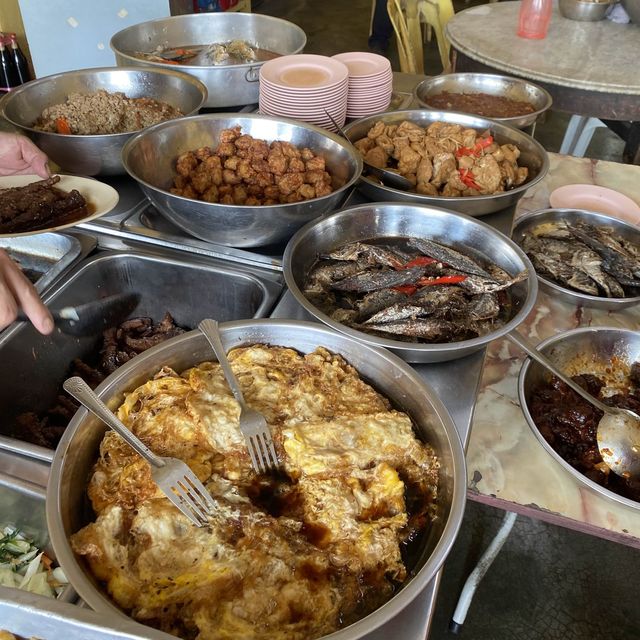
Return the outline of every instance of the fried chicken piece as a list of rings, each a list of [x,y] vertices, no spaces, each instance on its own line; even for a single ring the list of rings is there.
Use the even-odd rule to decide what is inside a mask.
[[[461,192],[465,191],[468,187],[462,180],[459,171],[454,171],[450,173],[449,178],[443,190]]]
[[[368,151],[364,158],[365,162],[375,167],[382,168],[386,168],[388,160],[388,156],[386,152],[380,147],[377,146],[372,149]]]
[[[290,158],[301,158],[301,154],[299,150],[291,143],[282,141],[280,143],[283,155]]]
[[[412,122],[408,121],[403,121],[398,127],[396,131],[396,136],[404,136],[417,135],[421,137],[425,137],[425,132],[423,128],[416,124]]]
[[[448,197],[460,197],[463,192],[455,188],[449,183],[447,183],[442,190],[441,195]]]
[[[393,153],[395,146],[393,142],[386,134],[382,134],[376,138],[376,145],[380,147],[389,155]]]
[[[375,142],[372,138],[366,137],[355,142],[354,145],[363,156],[370,150],[376,146]]]
[[[241,184],[233,186],[233,193],[232,191],[233,200],[234,204],[240,205],[244,205],[248,197],[247,191],[245,186]]]
[[[304,182],[308,184],[315,185],[325,183],[327,182],[328,175],[325,171],[319,170],[315,170],[313,171],[308,171],[304,173]]]
[[[266,159],[258,156],[252,156],[249,161],[251,167],[256,173],[269,172],[270,170],[269,164]]]
[[[198,168],[191,174],[191,183],[196,192],[201,194],[208,190],[212,186],[213,182],[211,173],[206,168],[203,164],[200,164]]]
[[[422,158],[420,154],[413,150],[410,145],[401,150],[401,153],[398,162],[398,170],[403,175],[417,172],[418,166]]]
[[[529,175],[529,171],[527,167],[522,166],[517,168],[517,174],[516,178],[514,182],[514,186],[518,186],[526,181]]]
[[[274,184],[267,186],[263,188],[264,199],[276,200],[279,198],[280,192],[279,187]]]
[[[229,157],[225,160],[223,165],[225,169],[229,169],[233,171],[236,171],[241,160],[240,156],[235,155]]]
[[[439,194],[437,187],[430,183],[418,182],[416,188],[416,192],[423,195],[438,196]]]
[[[212,150],[209,146],[205,146],[195,150],[195,152],[194,153],[197,159],[202,162],[204,160],[212,155]]]
[[[211,185],[202,195],[202,200],[208,202],[215,203],[219,201],[219,191],[217,185]]]
[[[302,160],[306,162],[312,160],[317,157],[312,150],[306,147],[303,147],[300,153]]]
[[[267,159],[270,151],[269,146],[264,140],[257,139],[253,139],[249,147],[249,150],[252,157]]]
[[[249,196],[248,196],[246,201],[244,204],[247,206],[259,206],[267,203],[265,202],[259,198],[252,195],[251,195]]]
[[[305,171],[305,164],[303,160],[299,158],[292,157],[289,162],[289,167],[288,165],[287,173],[301,173]]]
[[[473,168],[473,180],[479,187],[480,193],[484,195],[492,194],[498,191],[501,184],[501,171],[499,166],[495,159],[492,155],[485,155],[478,159]]]
[[[269,170],[273,173],[277,175],[281,175],[287,172],[288,166],[288,159],[281,152],[277,151],[270,151],[268,158],[268,162]]]
[[[507,161],[503,161],[498,163],[500,168],[502,183],[508,188],[513,186],[517,178],[515,165]],[[496,156],[492,154],[494,158]]]
[[[236,172],[239,177],[244,181],[249,184],[253,184],[257,175],[257,171],[251,166],[249,160],[245,159],[240,159]]]
[[[198,160],[193,152],[189,151],[179,155],[176,161],[176,170],[179,175],[186,177],[198,166]]]
[[[440,137],[440,132],[446,125],[446,123],[441,121],[437,121],[429,125],[426,130],[426,134],[428,137],[432,137],[436,138]]]
[[[288,173],[283,176],[277,178],[276,182],[282,195],[288,196],[297,191],[304,181],[303,174],[301,173]]]
[[[304,184],[300,186],[297,192],[303,199],[310,199],[316,197],[316,192],[315,187],[311,184]]]
[[[328,195],[332,193],[333,189],[331,185],[326,183],[321,184],[315,184],[316,197],[320,197]]]
[[[520,155],[520,151],[519,148],[512,144],[501,145],[501,150],[504,155],[504,159],[509,162],[516,163]]]
[[[241,128],[238,124],[236,127],[225,129],[220,133],[220,142],[221,144],[235,141],[241,134]]]
[[[418,165],[416,173],[416,177],[417,185],[426,184],[430,182],[433,175],[433,165],[431,161],[428,157],[423,157],[420,161]]]
[[[184,176],[179,174],[174,179],[174,185],[176,189],[183,189],[190,181],[188,176]]]
[[[277,182],[276,177],[272,174],[268,172],[261,172],[256,174],[255,179],[255,184],[264,188],[274,184],[274,182]],[[287,175],[302,175],[300,174],[284,174]]]
[[[225,143],[221,143],[216,150],[216,154],[221,157],[228,157],[236,155],[237,151],[235,144],[231,142],[227,142]]]
[[[408,136],[397,136],[393,139],[394,145],[394,149],[391,155],[394,159],[399,160],[402,150],[407,147],[411,144]]]
[[[239,184],[242,180],[237,174],[236,172],[229,169],[224,169],[222,173],[224,183],[231,185]]]
[[[314,156],[304,161],[305,169],[308,171],[320,170],[324,171],[326,166],[325,159],[320,156]]]
[[[385,124],[381,121],[377,121],[373,126],[367,133],[367,137],[375,141],[376,138],[381,135],[385,133]]]
[[[253,140],[252,136],[246,134],[242,134],[235,140],[235,144],[237,149],[249,149],[251,145]]]
[[[231,205],[235,204],[234,201],[232,194],[226,194],[220,199],[220,203],[222,204]]]
[[[457,172],[457,166],[455,156],[451,153],[445,152],[436,154],[433,159],[433,169],[434,175],[431,181],[436,187],[440,187],[448,181],[450,175],[453,171]]]

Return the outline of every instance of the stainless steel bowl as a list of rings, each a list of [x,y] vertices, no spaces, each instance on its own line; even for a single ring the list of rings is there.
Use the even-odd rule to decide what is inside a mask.
[[[485,118],[452,112],[420,110],[408,110],[379,114],[358,120],[344,127],[349,139],[353,142],[365,137],[370,128],[378,121],[383,121],[386,125],[399,124],[406,120],[427,128],[431,123],[439,121],[458,124],[481,131],[490,130],[499,144],[511,143],[517,145],[521,151],[518,163],[529,168],[529,177],[525,183],[511,190],[492,195],[461,197],[428,196],[399,190],[386,186],[367,176],[361,176],[360,188],[367,197],[374,201],[399,201],[443,207],[472,216],[479,216],[495,212],[515,205],[528,189],[537,184],[547,173],[549,166],[548,155],[542,146],[530,136],[519,130],[507,125]]]
[[[133,137],[124,147],[122,157],[126,171],[138,182],[143,192],[164,216],[188,233],[204,240],[232,247],[254,247],[286,240],[298,229],[311,220],[336,208],[342,200],[346,190],[355,184],[362,170],[362,160],[359,153],[341,137],[309,124],[283,118],[270,117],[256,114],[235,114],[221,113],[184,118],[159,124]],[[236,126],[241,126],[242,132],[261,139],[287,141],[299,147],[307,147],[325,157],[327,169],[332,175],[335,190],[329,195],[301,202],[269,206],[250,206],[228,205],[195,200],[170,193],[175,174],[175,160],[180,153],[207,145],[217,147],[221,130]]]
[[[523,245],[525,234],[533,232],[539,225],[557,222],[564,222],[571,224],[582,222],[593,225],[610,227],[622,237],[640,246],[640,230],[634,225],[604,214],[584,210],[568,209],[546,209],[528,213],[519,218],[512,229],[512,239],[519,246]],[[640,303],[640,297],[616,298],[610,298],[588,295],[564,287],[537,273],[541,289],[554,296],[573,304],[602,309],[617,310],[636,305]]]
[[[622,5],[628,14],[632,22],[637,25],[640,25],[640,0],[621,0]]]
[[[419,83],[414,90],[414,95],[421,107],[428,109],[434,109],[429,104],[429,99],[444,92],[456,94],[469,93],[483,93],[529,103],[534,107],[535,111],[529,114],[509,117],[491,117],[489,119],[522,129],[535,123],[538,118],[542,113],[551,108],[552,102],[552,97],[546,90],[535,84],[525,80],[507,76],[481,73],[451,73],[428,78]]]
[[[364,345],[318,324],[285,320],[254,320],[222,324],[221,329],[223,342],[226,348],[257,343],[288,346],[307,354],[320,345],[344,357],[365,380],[390,399],[399,410],[406,411],[413,419],[418,435],[435,447],[441,462],[438,516],[424,539],[412,576],[391,600],[367,617],[330,636],[332,640],[353,640],[367,634],[396,615],[416,597],[433,578],[451,549],[462,519],[466,489],[464,453],[452,419],[436,395],[409,366],[390,353]],[[87,479],[96,458],[106,428],[82,409],[73,418],[57,450],[53,461],[47,495],[47,519],[53,547],[68,578],[83,600],[93,609],[106,615],[123,615],[90,574],[86,566],[73,554],[68,537],[88,523],[91,517],[86,508]],[[123,400],[124,394],[151,378],[161,367],[168,365],[179,371],[214,357],[206,340],[199,332],[194,331],[170,340],[141,354],[109,376],[97,389],[97,394],[113,409]]]
[[[106,67],[60,73],[29,82],[13,91],[2,102],[2,114],[8,121],[26,134],[63,170],[70,173],[91,176],[125,174],[121,159],[122,146],[137,132],[97,135],[67,135],[35,130],[33,125],[46,107],[65,102],[70,93],[88,93],[103,89],[109,92],[123,92],[128,98],[147,97],[165,102],[179,109],[187,116],[197,113],[206,101],[208,89],[200,82],[191,76],[168,69],[151,69]]]
[[[602,2],[575,0],[559,0],[558,5],[559,11],[562,16],[569,19],[577,21],[598,21],[604,19],[607,11],[611,5],[615,0],[611,2]]]
[[[571,376],[584,372],[604,375],[606,368],[610,368],[614,356],[622,367],[640,361],[640,332],[624,329],[605,327],[591,327],[567,331],[552,337],[540,343],[537,348],[551,360],[562,372]],[[601,496],[640,511],[640,502],[626,498],[594,482],[573,467],[556,452],[539,431],[529,411],[529,402],[534,389],[549,379],[551,374],[543,367],[527,357],[521,369],[518,382],[519,401],[528,425],[545,450],[579,482],[590,490]]]
[[[433,207],[395,203],[375,203],[344,209],[307,225],[296,234],[287,245],[283,259],[285,282],[297,301],[310,313],[329,326],[366,344],[388,348],[408,362],[432,363],[457,359],[484,348],[489,342],[502,336],[519,325],[530,312],[536,300],[537,284],[531,264],[520,248],[493,228],[472,218]],[[493,262],[512,275],[528,269],[532,277],[510,288],[514,313],[505,325],[487,335],[464,341],[432,344],[404,342],[371,335],[346,326],[332,319],[317,308],[303,294],[304,280],[320,254],[326,254],[347,243],[390,237],[425,237],[473,253]]]
[[[176,16],[149,21],[129,27],[115,34],[109,43],[115,55],[117,64],[156,68],[165,68],[167,64],[143,60],[134,55],[135,51],[151,52],[157,47],[185,47],[227,42],[234,39],[244,40],[255,46],[282,55],[295,54],[302,51],[306,43],[306,34],[300,27],[286,20],[259,14],[229,12],[225,13],[205,13]],[[209,93],[205,106],[220,108],[258,103],[259,89],[259,72],[263,62],[255,62],[245,64],[212,66],[180,65],[180,69],[198,78],[207,86]]]

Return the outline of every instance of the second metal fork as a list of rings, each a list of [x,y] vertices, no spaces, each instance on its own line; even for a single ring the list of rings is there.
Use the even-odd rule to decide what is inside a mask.
[[[239,383],[226,356],[226,352],[221,340],[217,321],[212,319],[205,319],[197,326],[209,342],[217,358],[233,394],[241,409],[239,427],[245,439],[254,470],[259,473],[264,473],[276,469],[279,465],[277,454],[270,430],[265,418],[262,414],[249,407],[245,402]]]
[[[117,433],[140,455],[151,465],[151,473],[154,481],[172,503],[197,526],[205,526],[216,508],[216,503],[192,470],[183,461],[176,458],[157,456],[122,423],[86,383],[82,378],[76,376],[68,379],[63,383],[64,389],[87,409]]]

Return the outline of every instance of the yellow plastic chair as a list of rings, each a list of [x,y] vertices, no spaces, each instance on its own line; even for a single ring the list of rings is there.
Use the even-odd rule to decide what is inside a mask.
[[[401,70],[411,73],[424,74],[424,63],[423,40],[421,29],[422,24],[428,25],[435,32],[444,72],[450,71],[450,44],[444,35],[444,28],[454,14],[452,0],[388,0],[388,11],[397,38]]]

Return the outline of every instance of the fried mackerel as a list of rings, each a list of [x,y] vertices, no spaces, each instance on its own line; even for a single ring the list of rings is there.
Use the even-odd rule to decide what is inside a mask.
[[[525,234],[522,246],[540,275],[575,291],[594,296],[612,298],[634,297],[640,295],[640,246],[632,243],[614,232],[611,228],[582,223],[569,224],[563,221],[541,224],[530,233]]]
[[[415,342],[454,342],[484,335],[504,324],[511,317],[510,287],[528,277],[526,270],[511,277],[494,263],[483,263],[457,249],[423,238],[395,238],[375,244],[360,242],[349,243],[320,258],[308,275],[303,287],[305,296],[334,320],[359,330],[384,337]]]
[[[61,180],[57,175],[45,180],[34,182],[22,187],[16,187],[0,190],[0,233],[4,234],[25,232],[68,223],[87,215],[88,205],[84,197],[75,188],[68,193],[54,186]]]
[[[437,516],[439,462],[433,447],[416,439],[409,415],[393,409],[388,399],[366,384],[345,360],[321,347],[306,355],[285,347],[256,344],[230,350],[229,360],[248,405],[262,413],[270,426],[282,465],[279,474],[256,475],[237,421],[240,411],[218,363],[204,362],[180,374],[168,368],[129,394],[117,413],[122,421],[157,454],[178,457],[190,465],[218,504],[206,527],[195,527],[168,501],[151,478],[149,465],[113,432],[105,434],[87,492],[96,515],[92,522],[70,537],[72,546],[119,606],[137,620],[187,640],[310,640],[326,635],[370,613],[389,599],[411,572],[402,554],[403,546],[428,534],[430,522]]]

